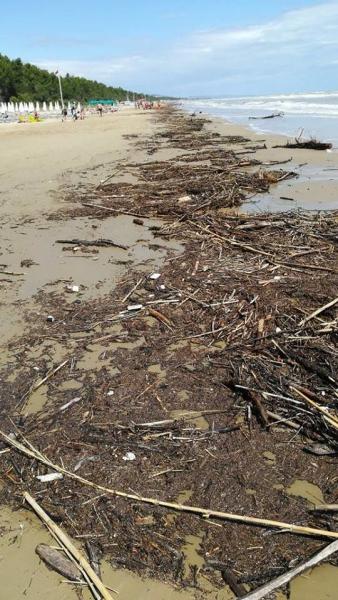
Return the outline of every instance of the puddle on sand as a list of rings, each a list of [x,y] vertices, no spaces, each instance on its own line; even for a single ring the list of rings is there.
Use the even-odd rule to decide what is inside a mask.
[[[338,594],[338,568],[328,564],[323,564],[309,572],[308,572],[292,581],[290,585],[291,591],[291,596],[290,600],[337,600]]]
[[[35,553],[35,547],[40,543],[56,544],[43,526],[38,524],[36,518],[25,511],[13,512],[1,506],[0,517],[0,528],[5,528],[0,540],[0,567],[1,597],[10,600],[18,600],[24,598],[28,600],[62,599],[67,600],[75,600],[76,594],[69,585],[61,583],[63,578],[45,567]]]
[[[311,181],[297,180],[281,182],[276,186],[272,186],[268,194],[259,194],[254,198],[254,202],[242,205],[242,209],[249,213],[274,212],[283,212],[293,210],[301,209],[317,211],[324,210],[333,210],[337,208],[337,200],[338,186],[337,181],[323,180],[316,180],[312,179]],[[288,200],[284,198],[290,198],[293,200]]]
[[[46,567],[40,560],[34,550],[39,543],[44,543],[55,546],[55,541],[35,516],[26,511],[19,511],[13,512],[7,508],[1,507],[0,514],[0,530],[5,529],[0,539],[0,567],[1,597],[10,600],[47,600],[77,600],[78,596],[74,586],[64,583],[64,578]],[[102,565],[102,576],[104,583],[117,591],[119,600],[129,600],[133,598],[140,600],[201,600],[206,597],[204,591],[188,590],[179,590],[168,584],[148,579],[143,579],[126,570],[114,570],[109,563],[104,561]],[[234,597],[222,591],[213,590],[208,595],[208,600],[229,600]],[[88,590],[83,590],[83,600],[92,600],[92,596]],[[114,599],[114,593],[110,593]]]
[[[186,536],[182,550],[185,556],[184,567],[184,578],[189,579],[191,578],[191,567],[197,568],[199,570],[204,566],[204,560],[199,551],[201,547],[202,539],[203,532],[198,532],[197,535],[188,535]]]
[[[194,425],[195,427],[204,431],[209,430],[209,424],[207,420],[202,416],[200,411],[189,411],[180,409],[176,409],[170,412],[170,418],[179,419],[181,418],[185,420],[189,423]]]
[[[145,340],[144,336],[142,336],[133,341],[129,341],[113,342],[109,345],[108,349],[111,350],[116,350],[121,349],[132,350],[140,347],[144,345],[145,344]]]
[[[168,346],[168,351],[170,352],[174,352],[181,349],[185,348],[189,345],[189,341],[187,340],[182,340],[184,341],[179,341]]]
[[[313,505],[320,504],[324,504],[325,502],[321,489],[317,486],[305,480],[296,480],[285,490],[289,495],[301,497],[305,499]]]
[[[47,397],[48,385],[44,384],[30,394],[28,400],[24,405],[21,411],[23,414],[28,415],[34,414],[42,409],[47,401]]]
[[[76,370],[95,371],[100,369],[105,366],[111,376],[117,375],[120,372],[119,369],[112,364],[113,359],[110,357],[104,358],[105,348],[98,344],[92,344],[79,360],[77,360],[76,366]]]
[[[262,455],[266,463],[270,465],[270,466],[274,466],[276,463],[276,455],[273,453],[269,451],[265,451]]]
[[[82,386],[83,384],[82,383],[75,380],[68,380],[63,382],[58,386],[58,390],[61,391],[65,391],[74,390],[74,391],[78,390],[83,387]]]
[[[156,374],[157,375],[159,380],[161,381],[165,379],[166,377],[166,370],[164,370],[162,369],[160,364],[152,364],[154,365],[150,365],[147,369],[148,372],[152,374]]]

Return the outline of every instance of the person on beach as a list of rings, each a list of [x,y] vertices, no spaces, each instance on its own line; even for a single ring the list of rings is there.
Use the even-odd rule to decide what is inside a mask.
[[[76,108],[74,104],[71,106],[71,114],[73,118],[74,116],[74,115],[76,112]]]
[[[81,105],[80,114],[80,120],[84,120],[85,116],[85,110],[83,105]]]
[[[98,112],[100,117],[102,117],[103,112],[103,108],[101,104],[98,104],[97,107]]]
[[[62,122],[67,120],[67,116],[68,112],[66,107],[63,107],[61,112],[62,116]]]

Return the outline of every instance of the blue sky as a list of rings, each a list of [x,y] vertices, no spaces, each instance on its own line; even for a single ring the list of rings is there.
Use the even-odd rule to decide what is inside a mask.
[[[16,0],[15,4],[7,2],[2,6],[0,28],[0,51],[12,58],[18,57],[52,70],[59,68],[61,72],[82,75],[112,84],[147,92],[183,96],[208,96],[257,94],[338,89],[338,0],[173,0],[166,2],[159,0],[81,1],[57,0],[53,3]]]

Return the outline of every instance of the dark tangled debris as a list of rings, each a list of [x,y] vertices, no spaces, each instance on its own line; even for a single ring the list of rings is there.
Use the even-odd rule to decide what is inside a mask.
[[[25,372],[3,387],[1,428],[12,432],[11,417],[19,437],[24,436],[53,461],[100,485],[166,500],[331,530],[337,529],[334,513],[312,512],[306,500],[287,494],[288,487],[296,480],[308,480],[320,487],[328,504],[338,501],[336,462],[338,418],[337,413],[337,214],[315,216],[299,213],[260,216],[228,215],[223,209],[240,205],[248,195],[268,190],[270,185],[294,173],[256,170],[258,161],[237,156],[230,143],[245,150],[247,139],[226,139],[206,131],[204,119],[191,119],[171,109],[159,117],[163,130],[150,140],[137,142],[155,151],[165,146],[191,152],[170,160],[129,165],[124,168],[138,178],[137,183],[111,182],[77,198],[79,207],[68,209],[66,214],[108,216],[111,210],[146,216],[165,216],[165,222],[157,227],[156,236],[183,240],[185,250],[167,261],[158,280],[132,272],[107,298],[66,306],[56,294],[45,294],[39,299],[57,319],[51,326],[41,319],[17,350]],[[257,585],[288,569],[290,564],[306,558],[323,543],[319,540],[237,524],[205,520],[101,494],[67,478],[43,485],[36,477],[47,468],[15,451],[2,455],[4,487],[1,500],[20,506],[23,489],[28,489],[55,521],[63,524],[71,536],[94,541],[114,565],[188,585],[198,585],[196,569],[187,570],[183,547],[188,535],[197,531],[205,575],[219,588],[231,579],[243,591],[243,583]],[[37,347],[48,333],[68,350],[68,363],[48,380],[48,402],[39,413],[25,416],[28,382],[32,382],[31,364],[27,363],[28,347]],[[74,392],[58,390],[61,383],[70,379],[82,383],[75,403]],[[99,347],[98,360],[90,371],[80,362]],[[47,366],[43,356],[38,365],[42,374]],[[21,399],[13,409],[13,397]],[[81,205],[87,201],[100,207]]]

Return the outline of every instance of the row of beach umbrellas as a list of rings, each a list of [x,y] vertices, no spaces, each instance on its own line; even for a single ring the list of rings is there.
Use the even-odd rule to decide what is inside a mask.
[[[12,103],[14,102],[4,103],[6,102],[0,102],[0,113],[22,113],[33,112],[37,111],[38,113],[42,112],[51,113],[60,113],[61,109],[60,101],[46,103],[46,102],[39,103],[27,102]],[[69,101],[67,106],[69,112],[72,105]],[[81,109],[81,105],[78,103],[76,108],[79,110]]]

